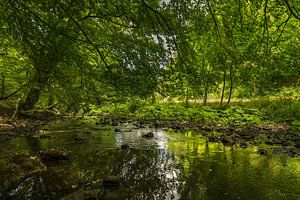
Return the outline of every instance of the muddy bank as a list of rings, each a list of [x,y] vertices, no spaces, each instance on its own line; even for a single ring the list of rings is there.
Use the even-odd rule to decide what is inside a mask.
[[[63,116],[47,111],[37,111],[39,110],[33,111],[22,111],[18,113],[14,116],[14,109],[10,108],[0,107],[1,112],[0,113],[0,136],[13,137],[23,135],[24,136],[32,135],[36,133],[39,129],[39,127],[45,125],[51,121],[65,118],[65,116]]]

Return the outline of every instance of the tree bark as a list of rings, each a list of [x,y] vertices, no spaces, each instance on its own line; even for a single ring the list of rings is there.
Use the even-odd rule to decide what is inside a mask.
[[[186,84],[185,93],[185,107],[188,107],[189,101],[189,91],[188,84]]]
[[[38,101],[42,90],[39,86],[38,88],[36,87],[31,87],[29,91],[24,102],[21,104],[20,108],[23,110],[32,110]]]
[[[5,77],[3,72],[2,74],[2,78],[1,91],[1,98],[3,98],[5,94]]]
[[[230,67],[230,87],[229,94],[228,98],[227,105],[230,103],[233,89],[233,64],[231,64]]]
[[[45,88],[47,86],[49,78],[50,78],[54,68],[50,65],[44,65],[44,67],[36,67],[36,72],[30,85],[29,91],[26,96],[25,101],[21,103],[20,108],[22,110],[32,110],[38,101],[42,92]]]
[[[223,85],[221,98],[220,103],[220,109],[222,106],[224,97],[226,82],[226,69],[224,69],[223,81]]]
[[[208,87],[207,80],[206,78],[204,85],[204,104],[206,107],[207,103],[208,91]]]

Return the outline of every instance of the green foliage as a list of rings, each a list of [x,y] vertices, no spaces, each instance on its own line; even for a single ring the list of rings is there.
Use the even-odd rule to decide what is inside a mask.
[[[300,126],[300,120],[295,120],[291,122],[291,125],[296,126]]]
[[[232,106],[227,108],[223,110],[209,106],[194,106],[186,108],[184,105],[178,104],[165,104],[161,103],[140,105],[135,111],[135,113],[131,112],[132,103],[128,104],[119,104],[113,107],[111,106],[105,106],[95,111],[103,113],[107,113],[115,115],[131,117],[138,117],[142,119],[159,120],[178,120],[191,121],[197,123],[209,123],[228,124],[251,125],[258,124],[262,123],[262,115],[259,111],[254,108],[243,108],[239,106]]]
[[[300,61],[298,53],[300,50],[300,21],[292,16],[284,3],[279,1],[252,2],[242,1],[185,1],[173,0],[164,2],[155,0],[147,1],[134,0],[126,3],[118,0],[104,1],[81,1],[76,3],[57,0],[53,1],[16,1],[2,0],[0,4],[0,45],[0,63],[0,100],[17,90],[17,94],[10,99],[14,103],[21,97],[21,109],[31,109],[36,106],[44,108],[55,104],[60,111],[70,112],[84,109],[87,113],[91,106],[113,104],[139,98],[146,100],[158,96],[183,101],[188,105],[189,100],[201,100],[206,105],[211,97],[221,99],[220,108],[233,97],[246,98],[273,94],[279,97],[293,96],[299,99]],[[162,118],[202,121],[212,121],[221,116],[225,123],[260,123],[261,113],[250,113],[243,108],[233,107],[223,110],[212,110],[208,111],[203,108],[188,108],[176,105],[153,105],[145,106],[135,101],[121,109],[119,105],[112,108],[124,114],[132,113]],[[290,122],[293,118],[290,111],[283,112],[281,101],[265,109],[261,107],[262,114],[267,113],[266,119],[284,119]],[[263,112],[277,106],[280,111],[273,113]]]

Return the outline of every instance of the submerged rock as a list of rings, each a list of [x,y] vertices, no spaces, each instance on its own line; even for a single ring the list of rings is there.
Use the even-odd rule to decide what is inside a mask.
[[[146,138],[149,139],[154,137],[154,136],[153,132],[149,132],[147,133],[143,135],[142,134],[142,138]]]
[[[95,125],[99,126],[103,125],[107,125],[111,124],[110,120],[105,120],[101,121],[95,122]]]
[[[120,124],[118,122],[114,121],[110,124],[113,126],[118,126]]]
[[[93,200],[102,199],[103,197],[103,191],[102,189],[98,189],[96,190],[92,190],[88,191],[80,190],[72,193],[60,199],[61,200]]]
[[[215,136],[209,136],[207,137],[209,142],[218,142],[219,140],[219,138]]]
[[[103,177],[103,181],[102,184],[104,187],[107,186],[119,186],[121,183],[121,177],[117,176],[110,175],[108,176]]]
[[[142,123],[144,122],[135,122],[131,124],[138,129],[142,128],[146,128],[146,126]]]
[[[88,140],[88,137],[79,136],[75,136],[74,139],[75,142],[80,144],[83,143]]]
[[[235,142],[232,138],[228,136],[224,136],[221,140],[221,142],[222,142],[224,146],[232,146],[236,143]]]
[[[1,157],[0,164],[0,172],[1,176],[0,180],[0,195],[2,191],[8,191],[15,186],[15,184],[23,181],[23,180],[36,174],[39,174],[47,170],[47,168],[41,161],[38,157],[31,154],[28,152],[22,151],[15,154],[9,154],[5,155],[7,156]],[[2,199],[1,196],[0,199]]]
[[[117,128],[115,128],[114,131],[117,132],[122,132],[121,129]]]
[[[248,146],[249,145],[245,142],[240,142],[240,147],[243,148],[247,148]]]
[[[275,148],[277,149],[273,149],[272,152],[272,153],[277,154],[286,154],[292,157],[293,157],[299,154],[300,153],[296,150],[298,149],[288,148]]]
[[[56,137],[46,134],[41,134],[40,133],[39,138],[44,139],[53,139]]]
[[[267,155],[268,153],[268,151],[264,149],[259,149],[257,152],[258,154],[263,155]]]
[[[122,144],[121,146],[122,147],[120,148],[124,150],[129,149],[129,145],[127,144]]]
[[[49,150],[41,151],[38,153],[41,159],[44,160],[50,161],[61,160],[65,160],[69,159],[69,157],[71,154],[71,152],[66,150],[61,150],[51,149],[47,149]]]

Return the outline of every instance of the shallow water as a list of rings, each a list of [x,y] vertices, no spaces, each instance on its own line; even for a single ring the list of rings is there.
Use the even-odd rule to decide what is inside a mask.
[[[101,188],[101,178],[107,175],[116,175],[124,178],[120,187],[106,188],[106,199],[125,199],[190,200],[249,199],[300,200],[300,157],[291,158],[286,155],[272,155],[264,156],[256,153],[257,147],[240,148],[236,147],[225,147],[220,143],[209,143],[201,134],[190,131],[179,133],[169,132],[164,129],[136,129],[132,125],[124,124],[119,127],[123,133],[114,133],[114,127],[106,126],[89,127],[84,125],[51,129],[47,132],[55,139],[46,139],[21,137],[12,139],[2,144],[1,148],[11,153],[23,150],[34,153],[44,149],[55,148],[62,148],[72,151],[70,159],[65,161],[44,163],[47,167],[47,171],[40,174],[30,175],[13,185],[1,196],[5,199],[59,199],[81,188],[88,190]],[[149,139],[142,138],[142,134],[149,131],[154,132],[154,139]],[[130,148],[125,150],[120,149],[121,144],[129,144]]]

